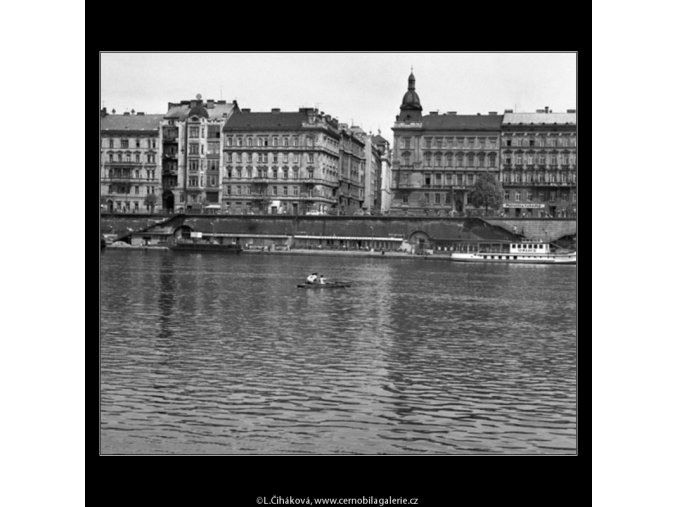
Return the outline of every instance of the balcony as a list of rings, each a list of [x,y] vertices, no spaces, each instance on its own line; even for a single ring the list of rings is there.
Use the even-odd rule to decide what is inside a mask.
[[[154,166],[156,162],[149,162],[143,163],[145,162],[119,161],[109,161],[104,161],[104,165],[109,166],[123,166],[127,167],[132,166],[141,166],[145,164]]]

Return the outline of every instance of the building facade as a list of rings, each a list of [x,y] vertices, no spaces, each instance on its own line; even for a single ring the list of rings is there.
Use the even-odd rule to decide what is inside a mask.
[[[463,214],[469,212],[468,196],[480,174],[490,173],[499,179],[500,143],[502,116],[492,112],[487,115],[459,115],[455,112],[440,114],[434,111],[424,117],[419,97],[415,90],[415,78],[413,72],[409,77],[409,87],[404,97],[394,127],[394,140],[392,166],[392,195],[391,212],[400,213],[447,215]]]
[[[380,197],[378,201],[379,209],[381,213],[388,213],[390,209],[392,201],[392,178],[391,161],[392,155],[389,142],[378,134],[375,139],[375,142],[380,149],[381,153],[381,167],[379,175],[379,181]]]
[[[338,122],[330,116],[311,108],[302,108],[297,112],[283,112],[276,108],[268,112],[251,112],[248,108],[235,112],[222,128],[224,171],[222,178],[222,210],[227,213],[238,214],[261,213],[284,214],[326,214],[336,212],[340,193],[340,148],[342,136]]]
[[[339,183],[337,207],[337,215],[351,215],[362,212],[365,198],[365,180],[366,158],[365,152],[366,134],[358,127],[350,127],[346,124],[340,124],[339,159]]]
[[[220,206],[222,198],[223,150],[222,131],[223,127],[232,114],[238,110],[237,102],[229,103],[222,100],[217,101],[211,100],[203,101],[198,94],[196,99],[167,104],[168,110],[161,122],[162,160],[162,208],[167,211],[200,211],[209,206],[215,207]]]
[[[547,108],[533,113],[514,113],[510,110],[506,111],[503,120],[501,138],[502,151],[501,164],[501,181],[504,193],[503,209],[505,214],[512,217],[575,217],[577,204],[577,147],[576,110],[569,110],[565,113],[554,113]]]
[[[159,208],[162,182],[161,163],[160,123],[162,115],[147,115],[142,112],[118,114],[109,114],[104,107],[100,113],[100,145],[101,211],[112,213],[151,213]]]

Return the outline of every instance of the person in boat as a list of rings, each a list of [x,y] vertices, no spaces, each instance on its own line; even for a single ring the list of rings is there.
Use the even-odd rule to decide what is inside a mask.
[[[311,284],[315,283],[315,282],[317,279],[317,273],[313,273],[307,277],[306,282],[306,283]]]
[[[327,283],[325,281],[324,275],[320,275],[320,282],[318,283],[323,284]]]

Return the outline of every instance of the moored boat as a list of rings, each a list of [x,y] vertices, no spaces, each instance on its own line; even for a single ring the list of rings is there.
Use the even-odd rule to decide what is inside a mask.
[[[544,264],[576,264],[576,251],[565,250],[553,251],[550,244],[538,241],[525,241],[518,243],[494,243],[484,244],[478,243],[463,245],[451,253],[451,260],[462,262],[513,263]]]

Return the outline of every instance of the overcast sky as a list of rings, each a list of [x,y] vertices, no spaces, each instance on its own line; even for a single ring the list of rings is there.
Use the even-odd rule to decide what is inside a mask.
[[[203,99],[237,100],[240,107],[264,112],[278,106],[283,111],[296,111],[300,107],[316,107],[346,123],[358,125],[368,132],[380,130],[385,138],[392,141],[392,127],[408,83],[408,78],[412,65],[416,79],[416,86],[425,114],[431,111],[456,111],[460,114],[472,114],[511,109],[522,112],[549,107],[558,113],[576,107],[576,53],[101,53],[101,106],[119,113],[132,110],[158,114],[167,112],[167,103],[194,98],[199,92]]]

